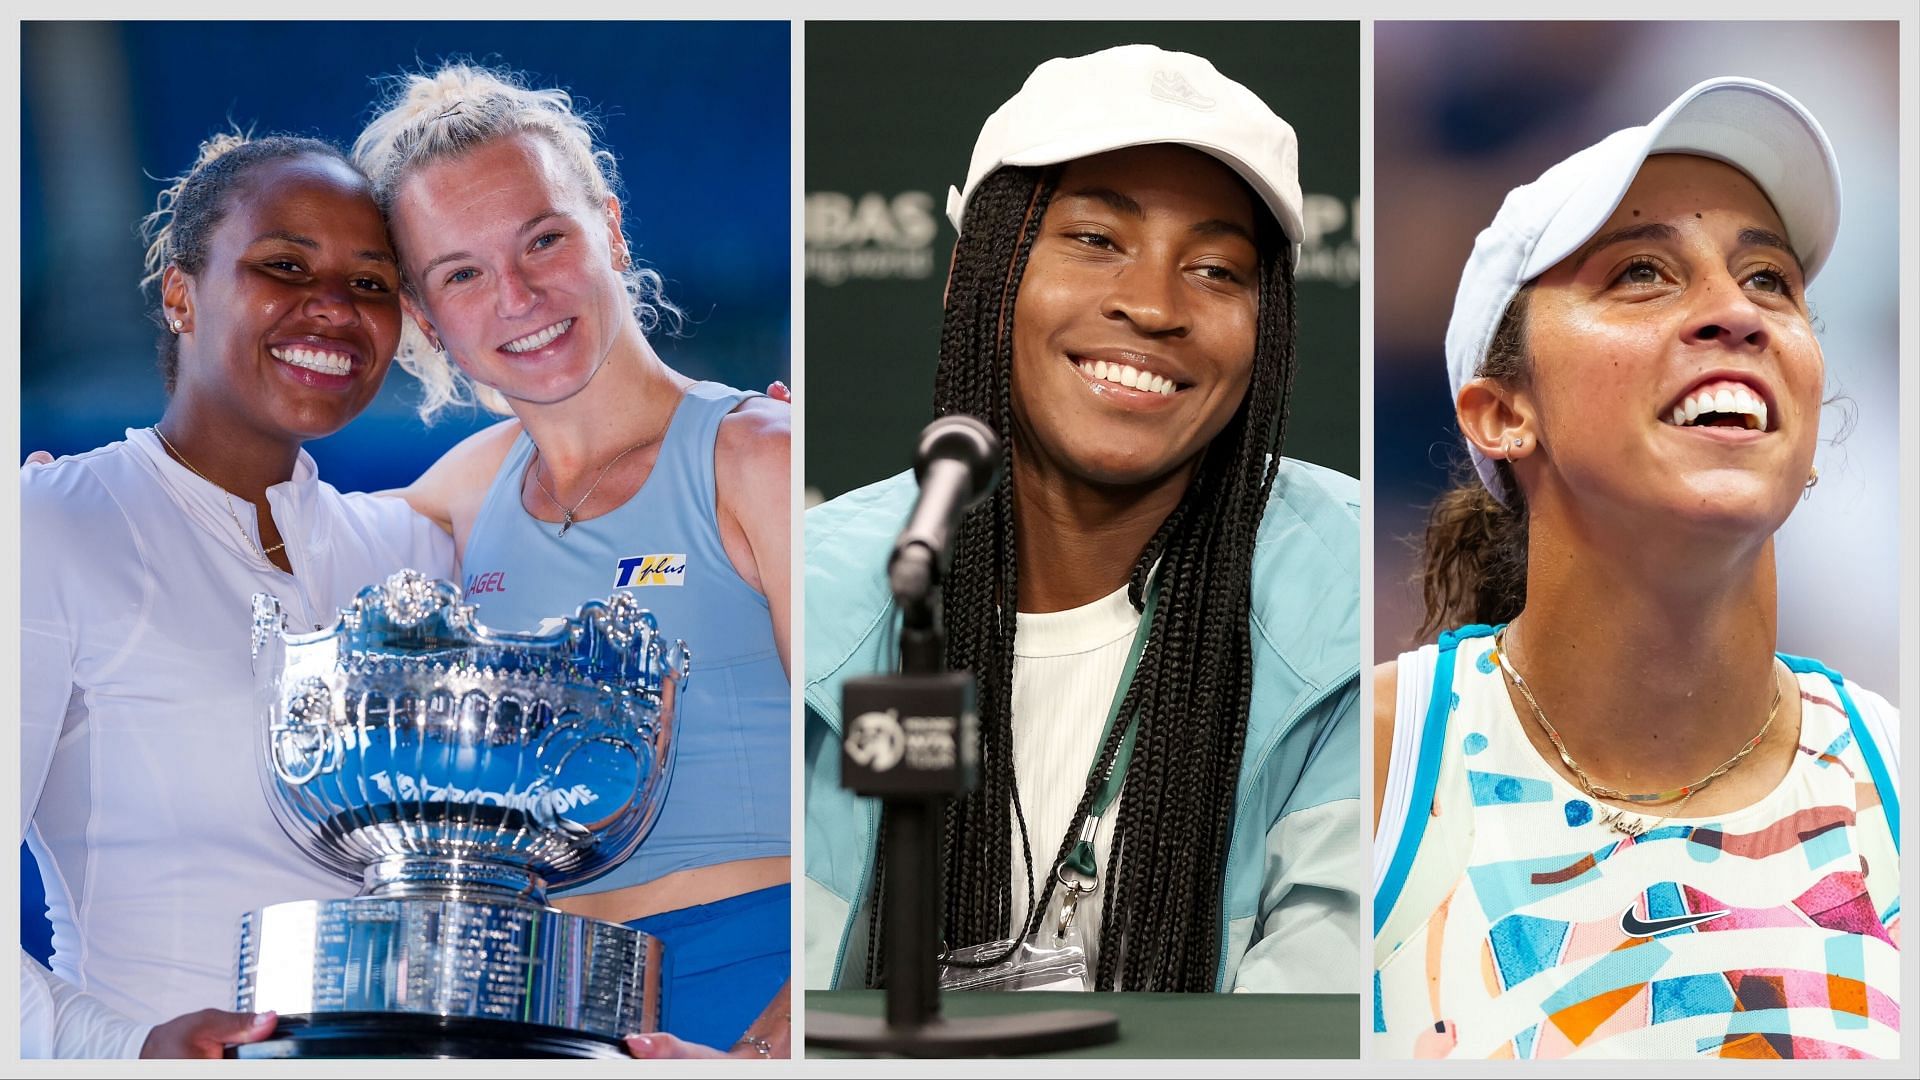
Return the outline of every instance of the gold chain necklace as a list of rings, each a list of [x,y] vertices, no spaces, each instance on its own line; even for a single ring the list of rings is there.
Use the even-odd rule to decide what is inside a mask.
[[[646,444],[646,439],[627,448],[608,462],[601,470],[584,495],[570,508],[563,505],[539,478],[539,448],[535,443],[531,469],[536,485],[542,493],[563,515],[561,526],[555,538],[563,538],[575,522],[575,514],[591,496],[613,465],[635,450]]]
[[[1494,654],[1497,663],[1519,691],[1564,764],[1578,779],[1583,790],[1593,798],[1644,804],[1664,803],[1678,798],[1678,804],[1650,826],[1619,808],[1607,808],[1601,815],[1601,821],[1617,832],[1635,837],[1666,822],[1684,808],[1694,795],[1733,769],[1761,744],[1777,714],[1782,698],[1777,675],[1773,679],[1773,698],[1767,718],[1759,730],[1738,752],[1700,779],[1679,787],[1651,793],[1631,793],[1596,783],[1572,757],[1558,732],[1552,725],[1524,679],[1513,667],[1507,655],[1504,639],[1511,624],[1495,633]]]
[[[155,425],[150,428],[174,458],[203,480],[221,490],[225,501],[225,508],[247,546],[258,554],[262,560],[272,565],[269,555],[285,548],[285,541],[263,549],[245,528],[232,506],[232,497],[230,493],[202,473],[178,451]]]

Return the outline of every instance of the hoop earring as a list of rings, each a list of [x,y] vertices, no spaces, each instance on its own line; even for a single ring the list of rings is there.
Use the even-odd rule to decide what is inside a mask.
[[[1819,472],[1817,466],[1813,466],[1808,479],[1803,486],[1802,502],[1810,499],[1813,489],[1819,481]]]

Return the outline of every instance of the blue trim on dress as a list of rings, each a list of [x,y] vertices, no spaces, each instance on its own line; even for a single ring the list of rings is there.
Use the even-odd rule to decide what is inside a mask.
[[[1795,673],[1815,673],[1825,676],[1831,683],[1847,716],[1854,741],[1859,749],[1881,800],[1895,852],[1900,852],[1901,830],[1899,795],[1877,745],[1846,688],[1844,677],[1838,672],[1815,659],[1780,653],[1777,657]]]
[[[1451,711],[1453,675],[1458,643],[1497,632],[1494,626],[1472,625],[1441,633],[1438,643],[1438,654],[1428,707],[1424,718],[1412,796],[1392,860],[1375,897],[1373,909],[1374,936],[1379,934],[1404,888],[1429,820],[1445,749],[1447,723]]]

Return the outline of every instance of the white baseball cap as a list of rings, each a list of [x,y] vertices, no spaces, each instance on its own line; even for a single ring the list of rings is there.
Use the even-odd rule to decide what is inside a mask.
[[[1532,183],[1510,191],[1491,224],[1480,233],[1462,275],[1444,345],[1454,399],[1480,365],[1509,304],[1525,284],[1576,251],[1608,221],[1648,156],[1661,153],[1693,154],[1720,160],[1744,172],[1772,202],[1809,282],[1832,251],[1841,209],[1841,181],[1831,144],[1815,118],[1795,99],[1768,83],[1740,77],[1718,77],[1692,86],[1646,126],[1624,129],[1554,165]],[[1506,502],[1494,463],[1469,442],[1468,449],[1482,482],[1497,499]]]
[[[1303,235],[1297,141],[1294,130],[1249,89],[1222,75],[1205,58],[1146,45],[1126,45],[1083,56],[1048,60],[1034,70],[1020,90],[988,118],[975,145],[964,188],[950,189],[946,212],[957,230],[969,199],[982,181],[1001,165],[1043,167],[1125,147],[1162,143],[1185,145],[1206,152],[1232,168],[1266,204],[1288,238],[1298,245]]]

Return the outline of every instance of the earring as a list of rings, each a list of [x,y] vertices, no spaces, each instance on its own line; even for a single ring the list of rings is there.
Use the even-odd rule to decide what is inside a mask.
[[[1817,466],[1812,466],[1809,477],[1803,486],[1803,491],[1802,500],[1805,501],[1811,498],[1812,489],[1817,485],[1819,479],[1819,472]]]
[[[1511,441],[1511,449],[1516,452],[1523,449],[1526,441],[1524,437],[1514,437]]]
[[[176,317],[172,319],[169,327],[172,333],[176,335],[181,334],[184,328],[184,323],[182,319]]]

